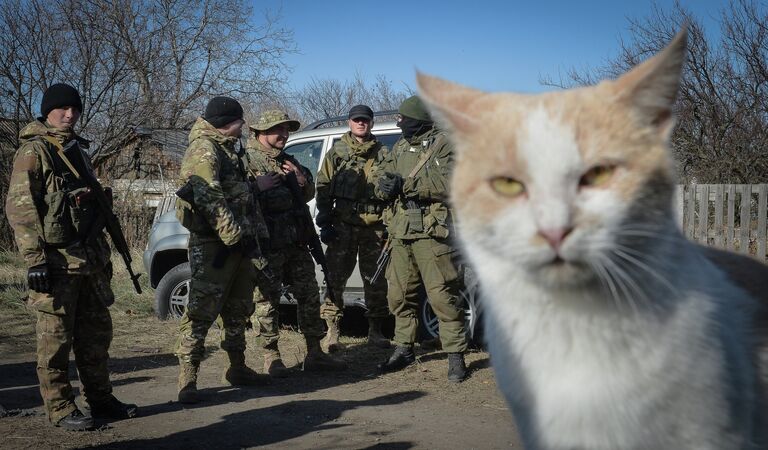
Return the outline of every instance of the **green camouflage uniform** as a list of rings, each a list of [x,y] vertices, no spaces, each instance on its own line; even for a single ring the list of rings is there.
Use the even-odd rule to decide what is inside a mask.
[[[463,310],[460,303],[460,289],[462,285],[462,277],[457,262],[458,254],[449,239],[453,237],[453,213],[448,203],[449,179],[453,164],[453,149],[444,132],[434,128],[408,141],[402,138],[397,142],[377,174],[395,173],[403,177],[402,194],[385,213],[385,222],[392,241],[391,259],[387,271],[389,308],[396,318],[394,341],[399,345],[410,346],[415,340],[418,324],[419,285],[423,282],[431,306],[438,318],[441,343],[444,351],[449,353],[465,351],[467,347]],[[431,156],[413,178],[408,177],[423,153],[432,150]],[[406,200],[414,200],[416,208],[408,209]],[[382,199],[387,198],[376,186],[376,194]]]
[[[282,286],[287,286],[290,293],[296,300],[299,327],[304,336],[321,337],[325,334],[319,314],[319,288],[316,280],[315,265],[307,247],[300,244],[294,202],[289,186],[282,184],[271,189],[259,193],[258,196],[267,225],[270,237],[269,244],[263,248],[272,277],[258,276],[257,287],[253,294],[253,300],[256,306],[252,324],[258,324],[257,333],[264,348],[275,346],[278,340],[279,330],[278,310]],[[285,160],[290,161],[302,170],[307,181],[303,188],[303,195],[306,202],[314,197],[314,185],[311,172],[290,155],[279,150],[264,148],[256,138],[250,138],[247,151],[251,175],[260,176],[271,172],[282,173],[281,167]]]
[[[358,260],[363,281],[368,318],[386,318],[389,314],[386,298],[387,285],[385,277],[380,277],[373,286],[368,280],[376,270],[376,263],[383,246],[384,227],[381,215],[386,204],[375,196],[372,175],[387,153],[387,149],[372,135],[370,140],[360,143],[348,131],[332,148],[325,157],[318,174],[316,204],[318,210],[316,221],[321,228],[331,224],[338,234],[337,238],[328,244],[326,252],[329,274],[328,284],[336,295],[336,305],[326,296],[320,310],[322,319],[340,318],[343,314],[343,293],[348,279],[352,273]]]
[[[180,336],[175,350],[180,360],[197,365],[203,357],[205,337],[214,320],[221,314],[224,331],[221,338],[221,348],[229,352],[242,353],[245,349],[245,329],[247,320],[254,310],[251,298],[256,280],[256,270],[250,256],[227,249],[246,237],[254,237],[259,235],[252,219],[258,215],[247,179],[244,151],[236,152],[237,138],[225,136],[204,119],[198,118],[189,135],[189,146],[186,151],[181,166],[181,182],[191,184],[195,205],[177,199],[176,211],[181,223],[190,230],[189,253],[191,276],[188,306],[180,324]]]
[[[50,273],[51,294],[29,290],[29,303],[37,312],[37,370],[41,393],[49,419],[55,423],[75,410],[74,396],[68,377],[69,352],[73,349],[84,396],[90,404],[109,400],[112,391],[107,365],[109,348],[112,338],[112,322],[108,307],[115,301],[110,285],[112,273],[109,248],[102,230],[92,228],[98,216],[94,199],[77,205],[72,199],[84,187],[84,183],[72,177],[72,173],[57,155],[57,147],[75,139],[84,146],[88,143],[69,130],[56,129],[43,122],[35,121],[26,126],[20,133],[21,145],[15,157],[6,204],[7,215],[21,253],[29,267],[46,263]],[[88,170],[92,170],[86,154],[81,151]]]

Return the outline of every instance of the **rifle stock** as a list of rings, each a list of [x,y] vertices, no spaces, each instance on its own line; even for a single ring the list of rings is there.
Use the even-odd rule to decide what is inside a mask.
[[[327,295],[332,302],[336,303],[336,297],[329,283],[329,272],[325,255],[323,251],[321,242],[314,226],[311,213],[308,206],[304,200],[295,172],[289,172],[285,177],[286,184],[290,188],[294,202],[294,208],[301,213],[299,214],[300,238],[305,241],[302,245],[307,245],[311,255],[317,264],[321,267],[324,277]]]

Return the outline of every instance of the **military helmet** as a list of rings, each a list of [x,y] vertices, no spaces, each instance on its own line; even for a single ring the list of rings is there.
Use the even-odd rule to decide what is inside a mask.
[[[398,111],[401,115],[426,122],[432,122],[433,120],[419,96],[414,95],[404,100],[399,107]]]
[[[300,123],[296,120],[290,119],[287,113],[279,110],[268,110],[263,112],[256,123],[249,126],[252,130],[259,131],[264,131],[283,123],[289,123],[289,131],[293,132],[298,130],[300,127]]]

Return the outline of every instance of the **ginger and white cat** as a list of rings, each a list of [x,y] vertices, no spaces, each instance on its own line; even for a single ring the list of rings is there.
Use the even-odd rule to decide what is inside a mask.
[[[718,258],[682,237],[673,217],[673,193],[676,182],[668,141],[674,122],[672,111],[686,51],[686,31],[682,31],[663,51],[616,80],[588,87],[538,95],[486,93],[419,73],[419,92],[455,144],[457,161],[451,186],[462,249],[479,276],[484,296],[486,337],[498,383],[511,409],[526,448],[601,449],[727,449],[760,448],[760,390],[751,325],[755,300],[716,265]],[[768,274],[756,261],[753,268]]]

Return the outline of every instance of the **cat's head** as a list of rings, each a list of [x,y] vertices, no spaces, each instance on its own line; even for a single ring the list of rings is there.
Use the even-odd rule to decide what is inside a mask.
[[[562,287],[594,280],[601,276],[599,272],[612,264],[637,271],[645,252],[643,246],[651,244],[660,227],[671,223],[674,170],[668,142],[674,123],[672,108],[677,92],[686,50],[686,33],[684,29],[658,54],[617,79],[606,81],[594,86],[535,95],[508,93],[487,93],[418,73],[419,90],[438,123],[449,132],[456,149],[456,163],[452,183],[452,202],[456,210],[460,233],[465,246],[479,246],[476,254],[469,248],[470,255],[491,255],[512,263],[515,268],[545,284]]]

